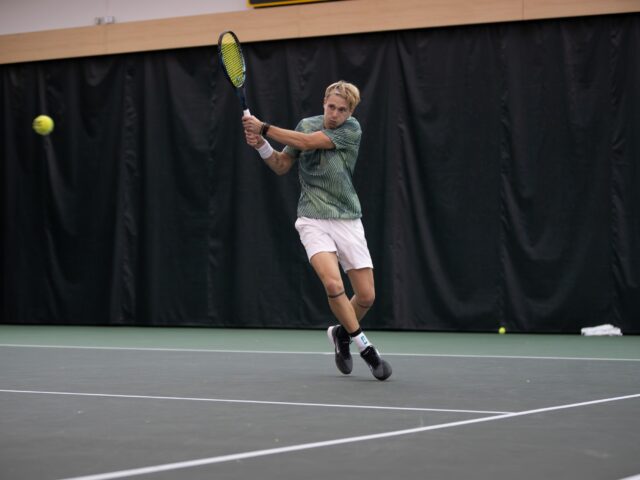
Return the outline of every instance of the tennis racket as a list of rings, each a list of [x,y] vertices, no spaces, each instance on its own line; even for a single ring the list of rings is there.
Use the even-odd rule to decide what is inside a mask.
[[[235,89],[240,100],[244,116],[251,115],[246,102],[244,83],[246,76],[246,66],[240,43],[236,35],[231,31],[225,31],[219,36],[218,43],[218,51],[219,59],[226,77]]]

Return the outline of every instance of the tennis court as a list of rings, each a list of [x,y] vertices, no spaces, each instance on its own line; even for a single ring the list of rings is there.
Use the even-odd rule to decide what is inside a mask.
[[[551,335],[387,332],[370,332],[370,337],[393,366],[394,374],[385,382],[376,381],[357,357],[352,376],[338,374],[323,330],[259,330],[167,328],[36,326],[0,326],[0,479],[138,478],[161,479],[391,478],[474,479],[621,479],[640,474],[640,338]]]

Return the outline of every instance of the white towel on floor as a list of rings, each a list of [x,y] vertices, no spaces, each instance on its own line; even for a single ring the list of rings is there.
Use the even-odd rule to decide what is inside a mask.
[[[621,336],[622,334],[621,329],[610,324],[605,324],[597,326],[591,327],[586,327],[581,329],[581,334],[585,336]]]

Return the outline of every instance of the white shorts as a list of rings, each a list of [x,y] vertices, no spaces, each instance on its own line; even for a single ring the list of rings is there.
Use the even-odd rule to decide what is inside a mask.
[[[368,248],[361,219],[315,219],[304,217],[299,217],[294,225],[300,236],[301,241],[305,249],[309,260],[316,254],[322,252],[335,252],[342,267],[345,272],[352,269],[373,268],[371,257]]]

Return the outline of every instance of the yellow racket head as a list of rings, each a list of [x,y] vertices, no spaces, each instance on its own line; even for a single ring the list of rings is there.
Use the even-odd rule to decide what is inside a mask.
[[[245,63],[240,44],[235,34],[229,30],[220,35],[218,43],[218,52],[221,64],[226,75],[235,88],[239,88],[243,86],[246,72]]]

